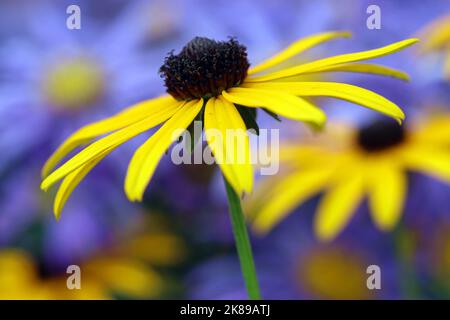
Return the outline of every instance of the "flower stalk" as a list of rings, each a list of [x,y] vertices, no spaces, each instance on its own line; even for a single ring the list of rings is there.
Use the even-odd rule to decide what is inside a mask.
[[[234,190],[225,178],[224,179],[228,200],[230,216],[231,216],[232,227],[234,235],[242,273],[246,287],[249,299],[254,300],[259,300],[261,297],[256,272],[251,246],[246,227],[245,220],[242,209],[240,199]]]

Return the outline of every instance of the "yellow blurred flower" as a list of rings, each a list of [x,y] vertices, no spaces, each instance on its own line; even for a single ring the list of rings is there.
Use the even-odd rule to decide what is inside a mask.
[[[450,14],[448,14],[435,20],[423,28],[419,33],[422,40],[420,47],[420,52],[424,54],[432,53],[433,52],[442,53],[444,57],[444,74],[446,78],[450,79]]]
[[[98,65],[94,59],[87,57],[77,57],[79,58],[66,59],[55,65],[49,66],[43,82],[43,91],[47,100],[54,106],[61,109],[76,109],[89,106],[103,93],[105,81],[103,72],[99,69]]]
[[[370,263],[361,256],[343,247],[317,247],[302,255],[296,266],[296,279],[299,285],[302,287],[315,298],[320,299],[368,299],[374,296],[372,292],[366,288],[366,278],[367,280],[366,268]]]
[[[69,137],[48,160],[43,169],[41,189],[45,190],[62,180],[55,200],[54,211],[57,219],[65,203],[74,189],[94,167],[115,149],[132,138],[159,125],[163,125],[135,153],[129,165],[124,188],[130,201],[141,201],[148,185],[161,158],[166,151],[196,119],[204,122],[206,140],[227,181],[238,195],[251,192],[253,188],[253,170],[250,159],[250,146],[246,130],[254,126],[256,109],[263,109],[273,114],[323,127],[327,117],[319,107],[309,101],[308,97],[325,96],[349,101],[385,114],[401,122],[404,118],[404,113],[399,107],[387,99],[373,92],[360,87],[343,83],[311,81],[298,81],[298,76],[331,72],[350,72],[374,74],[408,80],[408,75],[403,72],[380,65],[359,62],[395,53],[415,43],[418,39],[408,39],[372,50],[334,56],[273,71],[273,68],[307,50],[332,39],[351,36],[346,32],[326,32],[300,39],[278,54],[251,68],[247,56],[246,48],[234,39],[219,41],[198,37],[189,42],[177,55],[170,53],[160,69],[160,73],[164,79],[168,94],[157,98],[141,102],[111,117],[84,127]],[[229,130],[242,134],[243,142],[233,146],[224,138]],[[52,172],[61,160],[73,150],[87,143],[91,144]]]
[[[158,298],[164,293],[168,285],[166,280],[155,268],[172,266],[179,262],[184,256],[184,247],[180,239],[169,233],[161,231],[141,234],[120,245],[109,248],[79,263],[81,274],[81,289],[68,289],[67,283],[70,273],[44,274],[40,271],[38,262],[27,252],[19,249],[9,248],[0,250],[0,299],[56,299],[60,300],[79,299],[112,299],[119,297],[141,299]]]
[[[323,240],[331,240],[345,227],[358,205],[367,196],[372,217],[376,225],[382,230],[389,230],[395,226],[401,215],[407,191],[407,171],[421,172],[450,183],[450,113],[430,117],[422,122],[403,127],[394,121],[387,118],[373,122],[359,129],[344,125],[331,126],[321,135],[298,142],[291,142],[281,147],[280,165],[283,170],[279,175],[263,179],[254,194],[246,204],[249,216],[255,229],[260,232],[267,232],[290,212],[309,198],[323,191],[323,195],[318,206],[314,224],[316,235]]]

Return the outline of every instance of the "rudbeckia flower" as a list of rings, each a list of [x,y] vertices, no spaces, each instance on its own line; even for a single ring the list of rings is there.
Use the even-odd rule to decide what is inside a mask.
[[[446,78],[450,78],[450,13],[444,16],[433,21],[428,25],[423,28],[420,32],[421,36],[424,40],[420,47],[420,51],[424,54],[433,53],[442,53],[444,62],[444,74]]]
[[[169,94],[139,103],[109,118],[83,127],[68,138],[49,159],[43,169],[44,179],[40,187],[45,190],[59,181],[63,180],[56,197],[54,209],[57,218],[70,194],[91,169],[121,144],[158,125],[163,124],[136,152],[130,162],[125,182],[125,191],[130,201],[141,201],[145,190],[162,156],[172,143],[178,140],[182,133],[179,129],[186,129],[196,118],[203,121],[207,140],[214,156],[221,169],[226,180],[238,195],[252,192],[253,176],[248,139],[235,150],[212,134],[208,134],[209,128],[224,134],[229,130],[244,131],[255,124],[254,111],[259,108],[280,116],[322,126],[326,119],[324,112],[308,100],[309,97],[323,96],[346,100],[375,110],[402,122],[404,116],[402,110],[389,100],[371,91],[355,86],[341,83],[288,81],[293,77],[306,74],[336,71],[369,73],[407,79],[407,74],[379,65],[356,62],[388,55],[415,43],[418,39],[409,39],[368,51],[339,55],[271,72],[270,69],[306,50],[331,39],[350,36],[344,32],[327,32],[301,39],[269,59],[251,68],[247,57],[246,48],[234,39],[222,42],[198,37],[189,42],[177,55],[170,52],[160,70]],[[109,134],[92,143],[51,173],[55,166],[69,153],[81,145],[89,143],[104,134]],[[172,133],[180,131],[179,136]]]
[[[348,126],[329,127],[325,134],[304,142],[288,143],[282,148],[280,156],[281,167],[287,170],[282,174],[262,180],[259,188],[247,204],[247,211],[251,218],[255,230],[263,233],[269,231],[291,211],[311,197],[323,192],[315,217],[314,226],[318,239],[331,240],[346,226],[359,204],[367,196],[372,219],[378,228],[385,231],[391,230],[400,219],[408,188],[407,172],[419,172],[450,183],[450,116],[433,117],[424,122],[409,126],[403,127],[393,120],[386,118],[374,121],[358,129]]]

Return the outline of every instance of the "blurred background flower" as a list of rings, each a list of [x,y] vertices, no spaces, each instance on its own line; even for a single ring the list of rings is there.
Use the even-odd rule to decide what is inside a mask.
[[[127,203],[121,188],[127,162],[144,137],[139,137],[111,156],[93,171],[68,202],[65,213],[57,223],[52,215],[51,194],[40,193],[39,187],[41,167],[49,155],[69,134],[83,125],[110,115],[134,102],[153,97],[165,89],[157,71],[169,50],[180,48],[196,35],[223,40],[232,35],[247,46],[253,66],[301,37],[322,31],[349,30],[355,35],[352,41],[341,41],[312,50],[309,54],[312,58],[376,47],[420,34],[424,45],[439,40],[435,51],[425,55],[411,51],[379,59],[380,63],[407,71],[413,79],[408,83],[362,75],[338,75],[343,81],[360,85],[391,99],[407,112],[406,127],[411,118],[429,117],[435,107],[445,111],[450,104],[449,84],[443,76],[447,32],[436,33],[437,28],[423,29],[429,25],[450,14],[450,4],[441,0],[423,1],[381,0],[371,1],[241,0],[237,1],[209,0],[95,1],[3,0],[0,6],[0,298],[81,298],[246,298],[234,248],[223,184],[218,169],[206,165],[176,166],[165,156],[141,206]],[[345,230],[331,243],[319,243],[313,233],[313,218],[318,198],[314,197],[302,205],[264,237],[253,235],[256,262],[264,297],[278,299],[321,298],[449,298],[450,240],[450,187],[435,178],[414,173],[409,175],[409,189],[401,220],[392,233],[381,232],[373,225],[365,202],[357,211]],[[330,121],[349,121],[358,127],[373,120],[374,112],[325,99],[320,105],[326,105]],[[306,131],[289,121],[278,122],[261,113],[258,120],[261,128],[280,128],[282,140]],[[82,284],[91,290],[68,292],[65,286],[67,265],[76,263],[82,267]],[[367,265],[381,266],[382,290],[367,290]],[[81,8],[81,30],[66,29],[67,7],[74,4]],[[367,29],[367,6],[377,4],[381,10],[381,30]]]
[[[260,181],[259,187],[248,201],[247,211],[257,231],[266,233],[292,210],[309,198],[320,192],[324,193],[317,210],[314,226],[316,235],[323,240],[332,240],[344,228],[363,199],[368,198],[372,218],[377,227],[385,231],[391,231],[400,220],[409,186],[408,172],[418,172],[429,175],[444,182],[450,183],[450,118],[449,114],[436,112],[427,116],[423,114],[415,120],[409,120],[409,126],[400,124],[390,119],[376,119],[358,129],[347,124],[329,124],[318,137],[292,140],[281,145],[280,154],[281,172],[277,175]]]
[[[57,266],[53,260],[45,260],[45,257],[39,257],[34,251],[34,256],[22,248],[8,247],[0,250],[0,299],[97,299],[130,298],[138,299],[161,298],[169,293],[173,294],[177,291],[175,282],[166,274],[160,273],[157,269],[166,270],[181,262],[185,257],[186,253],[184,245],[180,238],[169,231],[166,224],[156,215],[150,224],[148,220],[138,221],[126,227],[111,240],[109,244],[79,260],[67,261],[67,265]],[[67,279],[71,275],[78,276],[79,280]],[[80,270],[75,272],[69,266],[76,266]],[[80,289],[75,289],[69,285],[76,285]]]

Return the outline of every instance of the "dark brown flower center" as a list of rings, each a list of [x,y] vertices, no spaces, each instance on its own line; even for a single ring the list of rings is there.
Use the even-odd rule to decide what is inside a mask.
[[[246,78],[249,65],[247,58],[247,54],[246,47],[240,44],[234,39],[227,41],[215,41],[207,38],[197,37],[192,40],[176,55],[172,52],[166,57],[165,62],[160,69],[160,75],[164,80],[168,93],[178,100],[188,100],[202,98],[207,98],[220,95],[223,90],[230,88],[239,84]]]
[[[400,124],[393,120],[389,119],[384,119],[375,121],[366,126],[361,128],[358,133],[358,143],[364,150],[369,152],[378,151],[384,150],[399,144],[404,141],[405,137],[405,132],[404,128]]]

